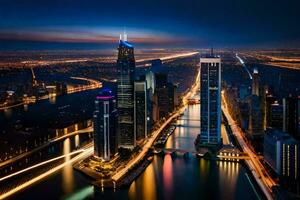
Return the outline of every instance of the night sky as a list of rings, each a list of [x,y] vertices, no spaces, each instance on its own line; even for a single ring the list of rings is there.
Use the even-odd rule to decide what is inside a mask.
[[[210,0],[101,0],[0,0],[0,50],[13,49],[19,50],[56,48],[75,49],[112,48],[118,40],[118,35],[126,30],[129,40],[135,43],[138,47],[181,48],[203,48],[212,46],[222,48],[291,48],[300,47],[300,0],[220,0],[216,1]]]

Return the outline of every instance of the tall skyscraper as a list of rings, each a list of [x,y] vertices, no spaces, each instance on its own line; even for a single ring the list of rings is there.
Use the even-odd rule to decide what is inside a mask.
[[[270,123],[269,123],[271,127],[281,131],[283,130],[283,106],[276,101],[274,102],[276,103],[271,104],[270,113]]]
[[[286,132],[287,132],[295,138],[298,138],[298,99],[295,97],[290,96],[286,98],[283,98],[283,131]]]
[[[253,77],[252,84],[252,95],[256,95],[259,96],[259,74],[257,69],[255,68],[253,72],[252,79]]]
[[[117,118],[116,102],[115,98],[112,94],[111,90],[105,89],[96,97],[95,104],[96,109],[94,113],[94,155],[100,158],[105,161],[109,161],[112,156],[117,152],[117,140],[116,136]]]
[[[264,139],[264,158],[266,162],[276,173],[279,177],[280,183],[286,187],[290,188],[293,191],[299,191],[299,186],[300,182],[299,181],[300,177],[299,175],[300,165],[300,161],[299,142],[297,141],[287,133],[278,130],[272,129],[267,129]]]
[[[201,122],[200,143],[202,145],[212,145],[221,143],[220,130],[221,132],[221,58],[214,56],[212,52],[212,55],[200,58],[200,80],[201,90],[200,94],[201,104]]]
[[[137,81],[134,83],[135,97],[135,116],[134,125],[135,123],[134,129],[135,127],[136,140],[140,140],[146,138],[147,136],[147,97],[146,82],[144,81]]]
[[[118,127],[119,147],[130,148],[134,148],[136,143],[135,139],[134,126],[134,88],[135,70],[135,66],[134,49],[133,45],[127,42],[127,37],[125,34],[123,38],[120,36],[118,51],[117,70],[118,75],[117,80],[117,106],[119,114],[118,121]]]

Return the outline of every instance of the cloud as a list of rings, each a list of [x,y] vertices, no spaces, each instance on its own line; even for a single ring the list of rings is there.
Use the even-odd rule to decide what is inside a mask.
[[[84,27],[86,28],[66,27],[62,28],[62,27],[57,28],[35,28],[13,29],[0,30],[0,40],[15,41],[34,41],[51,42],[74,43],[97,43],[106,44],[115,43],[118,41],[120,32],[117,29],[101,27],[103,28],[93,28]],[[189,40],[186,38],[177,37],[167,34],[153,31],[149,31],[133,29],[128,31],[128,35],[129,41],[134,43],[141,44],[162,44],[183,43]]]

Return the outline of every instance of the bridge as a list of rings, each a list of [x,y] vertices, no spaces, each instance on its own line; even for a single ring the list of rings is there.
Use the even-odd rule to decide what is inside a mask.
[[[248,155],[242,152],[235,147],[230,145],[224,145],[223,147],[214,154],[207,148],[202,148],[198,151],[194,150],[183,149],[171,148],[165,148],[153,147],[151,151],[155,154],[168,154],[175,155],[173,154],[187,156],[190,154],[201,157],[208,158],[216,158],[220,160],[229,161],[237,161],[242,160],[249,159]]]
[[[188,103],[189,105],[200,104],[200,99],[188,99]]]

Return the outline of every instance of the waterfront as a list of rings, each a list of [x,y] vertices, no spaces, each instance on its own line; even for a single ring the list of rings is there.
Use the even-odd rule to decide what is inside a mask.
[[[21,192],[11,197],[13,199],[30,199],[34,193],[36,199],[45,198],[45,191],[47,191],[47,199],[90,199],[106,197],[113,199],[181,199],[188,197],[191,199],[199,199],[200,196],[204,199],[258,199],[257,193],[250,181],[247,171],[241,163],[213,161],[209,161],[202,159],[198,159],[190,154],[188,159],[179,155],[175,157],[167,154],[164,156],[154,156],[153,161],[146,169],[131,185],[128,189],[119,189],[115,191],[108,189],[102,190],[91,185],[90,181],[87,177],[76,171],[70,165],[65,167],[57,173],[51,176]],[[180,148],[188,150],[193,150],[195,137],[198,133],[199,119],[199,105],[191,105],[186,110],[184,114],[178,121],[181,125],[177,127],[172,136],[170,136],[166,144],[166,148]],[[47,188],[51,187],[51,192]]]

